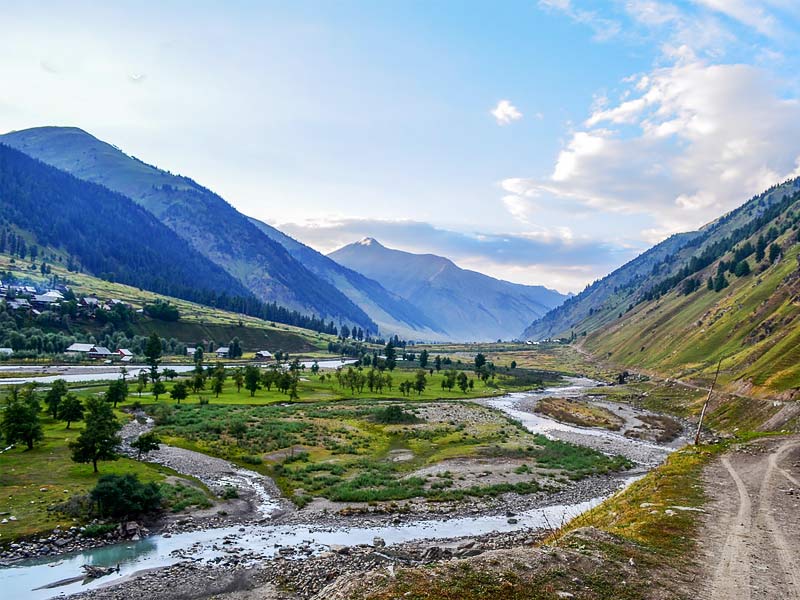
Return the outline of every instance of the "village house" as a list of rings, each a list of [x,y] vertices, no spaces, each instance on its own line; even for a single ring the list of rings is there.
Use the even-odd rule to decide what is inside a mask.
[[[255,358],[258,360],[269,360],[273,359],[273,354],[270,352],[266,350],[262,350],[255,353]]]
[[[217,358],[229,358],[230,348],[226,346],[218,348],[215,352]]]
[[[67,348],[65,352],[68,354],[86,356],[91,359],[110,359],[117,354],[111,352],[108,348],[92,344],[82,343],[74,343]]]
[[[128,349],[118,349],[115,354],[117,354],[122,362],[130,362],[134,356],[133,352]]]

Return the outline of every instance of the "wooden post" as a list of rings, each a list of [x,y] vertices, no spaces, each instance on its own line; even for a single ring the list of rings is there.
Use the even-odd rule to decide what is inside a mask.
[[[714,379],[710,388],[706,399],[702,409],[698,425],[694,442],[694,445],[698,445],[702,426],[705,414],[709,403],[712,396],[713,390],[717,380],[721,366],[722,358],[721,358],[718,363]]]

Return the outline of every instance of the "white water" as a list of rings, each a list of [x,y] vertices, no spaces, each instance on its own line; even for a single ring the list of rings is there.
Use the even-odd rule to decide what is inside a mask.
[[[243,533],[236,527],[200,530],[166,537],[158,534],[136,542],[128,542],[58,557],[29,560],[0,570],[0,587],[4,597],[17,598],[45,599],[111,583],[117,579],[144,569],[166,566],[187,558],[206,561],[228,556],[231,549],[251,560],[268,558],[277,555],[279,547],[304,545],[316,553],[335,545],[352,546],[371,543],[374,537],[381,537],[389,544],[425,539],[429,540],[503,532],[526,528],[538,529],[556,527],[600,503],[607,496],[600,496],[587,501],[569,505],[557,505],[528,510],[516,515],[517,523],[511,525],[505,515],[466,517],[448,520],[425,520],[413,524],[331,528],[295,525],[266,525],[248,526]],[[492,406],[519,420],[533,432],[547,434],[556,430],[608,437],[615,435],[603,430],[594,430],[569,426],[513,408],[522,399],[552,395],[576,395],[595,384],[590,380],[570,379],[570,386],[483,400],[485,404]],[[81,574],[83,564],[121,567],[118,573],[82,584],[78,582],[52,589],[38,590],[34,588]],[[261,508],[268,512],[274,501],[265,488]],[[615,436],[626,443],[634,445],[651,445],[646,443]],[[630,484],[639,476],[628,478],[621,486]],[[221,545],[226,535],[234,544]],[[242,470],[238,475],[245,476],[250,472]]]

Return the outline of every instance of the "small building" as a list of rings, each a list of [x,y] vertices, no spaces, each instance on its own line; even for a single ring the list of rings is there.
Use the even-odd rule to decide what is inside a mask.
[[[96,359],[110,359],[115,355],[108,348],[100,346],[93,346],[91,350],[88,353],[89,358]]]
[[[3,356],[9,356],[13,354],[13,349],[8,347],[0,347],[0,355]]]
[[[262,350],[255,353],[255,357],[256,359],[265,360],[269,360],[273,359],[273,354],[270,352],[266,350]]]
[[[79,343],[74,343],[66,349],[66,353],[76,355],[84,355],[91,359],[110,359],[116,355],[107,348],[91,344]]]
[[[7,300],[7,305],[9,309],[14,310],[30,310],[31,306],[28,300],[23,298],[19,298],[17,299]]]
[[[57,304],[60,302],[60,299],[49,294],[34,295],[31,301],[33,305],[38,306],[42,308],[48,308]]]
[[[133,352],[128,349],[119,349],[115,352],[120,358],[121,362],[125,362],[126,363],[132,361],[134,356]]]
[[[197,351],[197,347],[187,347],[186,350],[186,355],[189,357],[194,358],[195,355]]]
[[[218,348],[215,352],[217,358],[229,358],[230,348],[226,346]]]
[[[93,344],[79,343],[74,343],[68,347],[65,352],[71,354],[87,354],[95,347]]]

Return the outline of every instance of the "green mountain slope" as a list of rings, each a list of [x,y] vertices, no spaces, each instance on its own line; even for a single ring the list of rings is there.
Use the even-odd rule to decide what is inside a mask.
[[[583,311],[573,310],[574,322],[559,321],[580,337],[587,332],[583,348],[618,365],[653,371],[671,377],[710,380],[718,362],[722,358],[721,382],[755,395],[796,394],[800,386],[800,270],[798,236],[800,225],[800,181],[793,180],[755,197],[736,210],[701,229],[673,253],[652,264],[650,275],[631,279],[632,284],[610,289],[603,302],[592,305],[592,294],[584,292],[575,299]],[[595,290],[621,278],[619,271],[595,285]],[[533,329],[544,327],[556,318],[547,314]]]
[[[428,341],[439,341],[447,339],[445,333],[421,310],[406,300],[388,291],[379,283],[353,270],[343,266],[269,225],[254,219],[250,219],[260,230],[285,247],[290,254],[315,274],[333,285],[367,313],[371,319],[377,323],[383,333],[390,336],[397,335],[405,339],[416,339]]]
[[[335,261],[372,279],[425,312],[452,339],[464,341],[485,341],[517,337],[520,330],[532,315],[541,315],[562,302],[565,296],[541,286],[526,286],[495,279],[480,273],[460,268],[446,258],[428,254],[414,254],[386,248],[371,237],[344,247],[329,255]]]
[[[43,127],[14,132],[0,136],[0,141],[44,162],[84,180],[103,185],[132,199],[149,211],[198,251],[232,275],[260,299],[329,318],[334,318],[357,324],[367,330],[374,331],[377,327],[365,313],[333,286],[312,273],[290,255],[285,248],[268,237],[220,197],[190,179],[152,167],[77,128]]]
[[[148,212],[127,198],[106,188],[77,179],[7,146],[0,144],[0,220],[18,232],[30,233],[28,241],[65,250],[82,268],[109,279],[192,300],[204,300],[207,293],[212,295],[251,296],[244,286],[219,267],[194,250]]]

